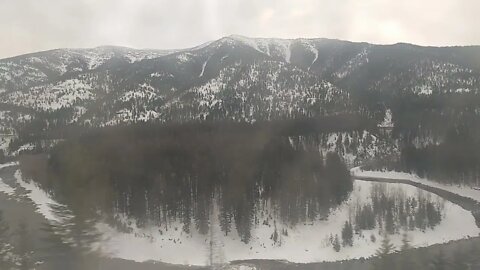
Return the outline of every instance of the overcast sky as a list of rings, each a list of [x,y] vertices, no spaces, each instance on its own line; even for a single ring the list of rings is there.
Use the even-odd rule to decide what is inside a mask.
[[[387,43],[406,42],[424,45],[480,45],[480,0],[0,0],[0,58],[36,51],[64,47],[93,47],[101,45],[119,45],[137,48],[183,48],[193,46],[231,34],[237,34],[254,37],[277,37],[286,38],[309,37],[321,37],[378,43]]]

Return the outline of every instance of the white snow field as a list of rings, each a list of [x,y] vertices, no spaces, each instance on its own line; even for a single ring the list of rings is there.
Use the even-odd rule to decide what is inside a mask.
[[[475,189],[475,187],[464,185],[451,185],[437,182],[426,178],[422,178],[415,174],[411,173],[400,172],[394,171],[370,171],[362,170],[361,167],[355,167],[350,170],[351,174],[354,178],[357,177],[367,177],[383,179],[394,179],[405,180],[418,183],[448,191],[464,197],[470,198],[476,201],[480,202],[480,189]]]
[[[15,188],[12,187],[3,182],[3,181],[0,177],[0,192],[5,193],[7,195],[13,195],[15,192]]]
[[[14,194],[15,192],[15,188],[8,185],[4,182],[2,178],[0,178],[0,192],[10,196]],[[9,162],[11,163],[0,164],[0,169],[8,167],[17,165],[19,163],[13,162]]]
[[[54,213],[51,206],[55,205],[59,205],[48,193],[43,190],[33,181],[24,179],[20,170],[17,170],[14,175],[18,185],[23,188],[28,192],[27,196],[35,205],[38,213],[42,214],[47,220],[52,221],[59,221],[57,216]]]
[[[342,225],[353,216],[355,207],[371,202],[370,193],[372,185],[384,185],[391,194],[404,192],[408,196],[416,196],[420,193],[431,197],[432,201],[437,201],[443,205],[443,218],[440,224],[433,229],[408,231],[408,235],[414,247],[422,247],[478,235],[480,232],[471,213],[435,195],[405,184],[397,184],[377,183],[355,180],[354,189],[349,199],[330,214],[327,220],[320,220],[300,224],[294,227],[288,225],[278,220],[274,221],[270,220],[269,225],[263,225],[261,217],[259,224],[252,226],[252,237],[248,245],[240,241],[235,229],[227,236],[220,232],[218,221],[214,220],[213,230],[215,234],[214,240],[220,257],[226,262],[234,260],[253,259],[275,259],[303,263],[325,261],[333,261],[373,256],[380,245],[381,233],[378,229],[362,231],[361,235],[354,235],[354,247],[343,247],[339,252],[335,252],[329,240],[330,235],[341,234]],[[111,256],[138,261],[157,260],[171,263],[182,264],[204,265],[208,263],[210,234],[206,235],[201,235],[195,232],[190,235],[183,232],[181,223],[171,223],[168,230],[164,227],[150,226],[144,229],[136,227],[134,222],[130,221],[131,233],[122,233],[105,224],[99,224],[99,230],[104,233],[105,239],[101,244],[102,250]],[[280,233],[284,228],[288,230],[288,237],[279,233],[280,241],[276,243],[271,239],[275,229],[274,223]],[[393,243],[399,248],[403,231],[391,236]],[[371,242],[371,235],[376,236],[377,242]],[[270,213],[263,213],[264,218]]]
[[[442,221],[432,229],[407,231],[413,247],[421,247],[479,235],[480,231],[471,213],[452,203],[436,195],[406,184],[377,183],[359,180],[355,180],[353,190],[348,200],[332,211],[326,220],[318,220],[299,224],[294,227],[287,224],[274,217],[270,219],[271,210],[258,210],[256,214],[259,218],[258,224],[252,224],[250,243],[241,242],[233,223],[231,232],[226,236],[220,229],[217,206],[213,208],[211,232],[205,235],[199,234],[192,224],[190,235],[182,230],[183,224],[173,221],[167,225],[158,226],[151,224],[143,228],[136,227],[135,222],[119,215],[118,220],[131,229],[129,233],[121,232],[103,222],[97,223],[97,229],[103,234],[103,238],[96,246],[105,256],[140,261],[154,260],[177,264],[200,265],[207,265],[209,261],[210,239],[213,239],[217,261],[226,262],[247,259],[276,259],[302,263],[341,260],[373,256],[380,245],[381,235],[378,226],[372,230],[363,230],[360,235],[355,234],[353,247],[342,247],[340,252],[335,252],[329,240],[330,235],[341,234],[342,227],[346,220],[352,219],[356,208],[372,202],[371,193],[372,187],[380,185],[388,196],[404,196],[414,198],[425,196],[442,207]],[[38,211],[50,220],[56,220],[49,205],[57,204],[50,195],[42,190],[32,181],[27,181],[18,170],[14,175],[20,186],[30,191],[29,197],[37,207]],[[399,248],[401,242],[403,231],[399,230],[397,234],[391,235],[392,242]],[[270,238],[277,227],[279,239],[276,243]],[[280,233],[283,229],[288,229],[288,236]],[[370,239],[373,234],[377,240],[374,242]],[[268,220],[268,225],[263,224],[264,220]]]

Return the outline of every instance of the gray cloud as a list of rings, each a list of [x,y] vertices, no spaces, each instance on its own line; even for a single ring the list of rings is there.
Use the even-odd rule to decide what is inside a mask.
[[[141,48],[181,48],[193,46],[231,34],[239,34],[255,37],[280,37],[285,38],[308,37],[324,37],[378,43],[408,42],[425,45],[465,45],[480,44],[480,17],[476,13],[480,8],[480,1],[476,0],[298,0],[101,0],[0,0],[0,34],[2,38],[0,45],[0,58],[35,51],[64,47],[92,47],[100,45],[120,45]]]

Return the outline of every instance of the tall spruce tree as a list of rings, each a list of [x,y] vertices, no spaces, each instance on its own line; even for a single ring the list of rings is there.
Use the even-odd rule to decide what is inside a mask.
[[[374,262],[373,265],[374,270],[382,270],[389,269],[393,264],[392,258],[388,254],[392,253],[395,249],[394,245],[391,242],[388,233],[385,232],[383,235],[380,248],[378,249],[376,253],[377,258]]]
[[[346,221],[342,229],[342,233],[341,234],[342,238],[342,242],[343,246],[353,246],[353,229],[352,224],[348,221]]]
[[[334,235],[336,236],[334,237],[332,245],[333,245],[333,249],[337,252],[339,252],[341,248],[341,245],[338,235]]]

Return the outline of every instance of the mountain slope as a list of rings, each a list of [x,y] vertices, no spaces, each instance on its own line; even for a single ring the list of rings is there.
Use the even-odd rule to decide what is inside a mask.
[[[342,113],[358,113],[381,122],[387,109],[392,109],[394,121],[398,120],[400,109],[395,104],[412,104],[412,100],[420,100],[424,109],[441,101],[444,107],[467,108],[474,112],[480,109],[477,102],[480,91],[480,47],[422,47],[408,44],[378,45],[327,39],[275,39],[230,36],[189,49],[165,51],[155,50],[137,50],[120,47],[100,47],[92,49],[60,49],[36,53],[0,60],[0,102],[6,109],[2,109],[4,114],[25,114],[24,120],[12,123],[0,118],[0,125],[14,134],[29,125],[40,131],[66,126],[100,126],[143,121],[166,121],[217,120],[253,121],[305,117],[314,117]]]

